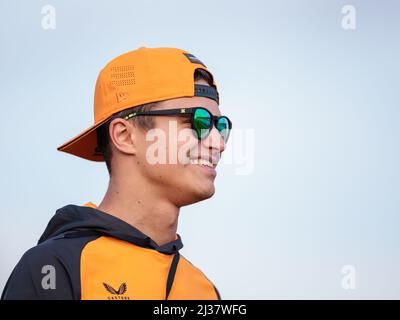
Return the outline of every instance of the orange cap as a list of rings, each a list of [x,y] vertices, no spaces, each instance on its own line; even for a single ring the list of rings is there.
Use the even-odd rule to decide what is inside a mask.
[[[173,48],[152,48],[140,47],[139,49],[126,53],[112,60],[102,69],[97,79],[94,98],[94,124],[56,149],[93,161],[104,161],[103,155],[97,147],[97,136],[96,129],[107,121],[113,114],[132,107],[152,102],[188,96],[205,96],[218,101],[219,94],[213,78],[213,84],[215,88],[194,84],[194,71],[199,68],[206,70],[213,76],[203,63],[193,55],[184,50]]]

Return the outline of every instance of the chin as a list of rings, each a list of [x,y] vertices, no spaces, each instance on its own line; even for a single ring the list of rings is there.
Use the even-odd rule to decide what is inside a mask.
[[[181,206],[185,206],[193,204],[210,198],[214,195],[215,191],[215,188],[213,184],[212,186],[210,186],[199,188],[192,190],[193,191],[184,198],[186,199],[181,199],[180,204]]]
[[[215,186],[212,184],[211,186],[207,186],[202,188],[198,190],[197,189],[196,195],[197,195],[199,199],[198,201],[201,201],[210,198],[214,195],[215,191]]]

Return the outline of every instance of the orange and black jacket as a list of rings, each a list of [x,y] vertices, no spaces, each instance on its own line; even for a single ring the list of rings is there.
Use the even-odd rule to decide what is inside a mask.
[[[147,299],[221,299],[218,291],[214,285],[206,276],[179,253],[183,245],[179,234],[173,242],[159,246],[150,238],[134,227],[115,217],[98,210],[90,203],[83,206],[69,205],[57,210],[40,239],[38,245],[27,251],[14,269],[3,291],[2,299],[71,299],[75,300],[98,299],[120,300]]]

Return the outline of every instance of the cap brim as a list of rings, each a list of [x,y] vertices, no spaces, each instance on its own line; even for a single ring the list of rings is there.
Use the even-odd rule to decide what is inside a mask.
[[[90,127],[78,135],[57,148],[57,150],[71,154],[88,160],[97,161],[104,161],[103,154],[97,150],[97,134],[96,129],[108,120],[108,117],[102,121]]]

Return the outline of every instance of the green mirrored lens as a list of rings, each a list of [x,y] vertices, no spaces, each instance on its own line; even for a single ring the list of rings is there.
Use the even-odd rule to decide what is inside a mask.
[[[198,137],[202,138],[208,134],[210,130],[211,126],[211,115],[207,110],[203,109],[197,109],[195,112],[194,116],[193,125]]]
[[[218,121],[217,126],[217,130],[219,131],[225,142],[227,142],[227,141],[229,137],[230,130],[229,126],[229,122],[227,118],[223,116],[224,117],[219,118]]]

